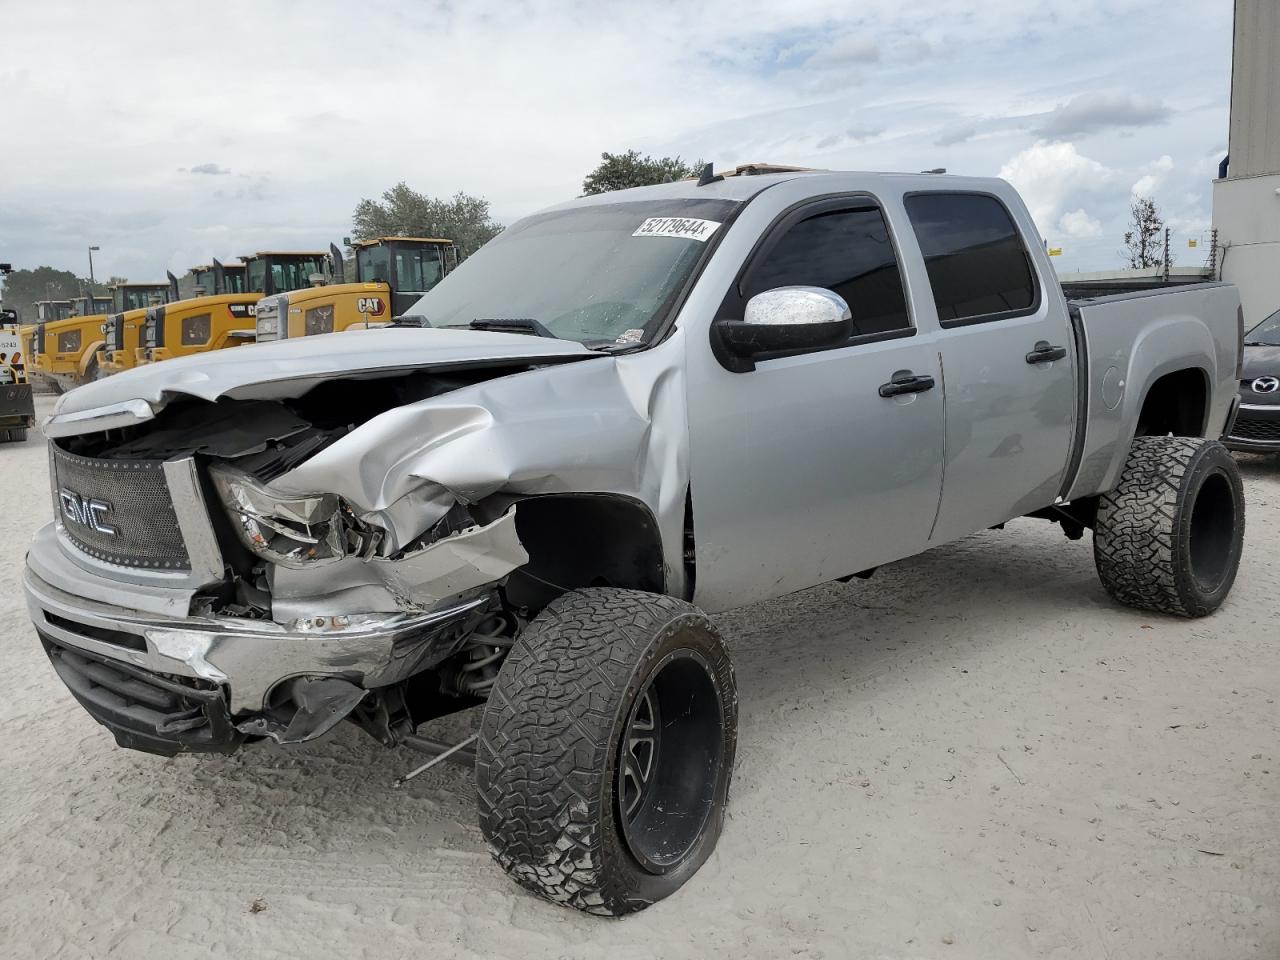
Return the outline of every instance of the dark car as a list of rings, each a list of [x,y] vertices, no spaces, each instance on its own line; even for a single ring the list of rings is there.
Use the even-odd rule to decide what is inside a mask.
[[[1230,448],[1243,451],[1280,452],[1280,310],[1277,310],[1245,334],[1242,363],[1241,402],[1238,415],[1225,442]]]

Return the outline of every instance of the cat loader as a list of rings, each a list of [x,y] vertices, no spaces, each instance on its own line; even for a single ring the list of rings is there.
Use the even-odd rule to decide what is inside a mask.
[[[257,340],[261,342],[382,325],[401,315],[457,265],[457,249],[451,240],[434,238],[385,237],[355,243],[355,278],[347,283],[342,271],[337,271],[333,284],[294,291],[283,295],[264,297],[257,307]],[[331,257],[335,265],[343,263],[341,251],[331,246]]]
[[[181,329],[185,321],[189,337],[193,335],[192,330],[205,322],[198,318],[207,312],[211,317],[209,325],[213,327],[212,316],[225,310],[232,321],[242,323],[251,319],[251,306],[258,298],[245,296],[245,265],[236,263],[224,265],[214,258],[212,264],[192,267],[182,279],[169,274],[168,301],[165,305],[150,304],[113,314],[107,319],[104,331],[104,347],[101,368],[104,373],[113,374],[148,361],[143,339],[148,316],[154,311],[173,310],[178,312],[177,324]]]
[[[102,298],[80,298],[80,307],[92,309],[103,306],[102,313],[79,314],[37,325],[32,344],[32,365],[35,375],[44,379],[59,393],[85,382],[96,379],[105,373],[102,367],[106,325],[109,315]],[[166,300],[170,291],[167,284],[123,282],[112,286],[112,295],[109,309],[118,313]]]
[[[243,257],[243,286],[240,292],[229,292],[231,269],[215,263],[213,271],[215,293],[169,303],[146,311],[140,343],[135,352],[135,363],[152,363],[175,357],[252,343],[255,338],[255,309],[262,298],[286,293],[313,283],[324,282],[332,275],[329,254],[322,252],[289,252],[266,251]]]

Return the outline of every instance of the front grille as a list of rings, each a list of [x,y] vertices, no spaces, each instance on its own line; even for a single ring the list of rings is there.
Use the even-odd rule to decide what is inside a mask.
[[[163,460],[107,460],[75,456],[51,444],[54,481],[55,512],[61,517],[63,529],[74,545],[95,558],[127,567],[167,570],[190,570],[190,562],[163,469]]]
[[[108,350],[124,350],[124,328],[123,315],[116,315],[106,322],[105,339]]]
[[[1238,439],[1259,442],[1280,442],[1280,419],[1264,419],[1251,416],[1247,411],[1241,410],[1231,431],[1231,436]]]
[[[143,342],[145,347],[154,348],[163,347],[165,343],[164,323],[166,311],[164,306],[157,306],[148,311],[144,325]]]

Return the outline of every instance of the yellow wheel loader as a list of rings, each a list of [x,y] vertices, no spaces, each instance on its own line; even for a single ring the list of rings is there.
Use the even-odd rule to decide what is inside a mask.
[[[148,317],[152,311],[176,311],[180,328],[184,318],[207,312],[211,318],[215,312],[226,311],[237,321],[251,320],[250,306],[255,300],[244,296],[246,267],[237,263],[224,265],[215,259],[212,264],[193,267],[181,279],[169,274],[168,301],[165,305],[151,304],[113,314],[107,319],[104,331],[105,342],[101,367],[104,373],[115,373],[149,361],[143,340]]]
[[[169,303],[146,311],[136,362],[146,363],[249,343],[255,340],[255,307],[261,299],[327,280],[331,272],[328,253],[322,252],[289,252],[266,251],[243,257],[243,282],[240,292],[228,292],[234,275],[231,267],[214,266],[214,294]]]
[[[108,309],[120,312],[166,300],[170,291],[167,284],[125,282],[113,286],[110,308],[102,298],[80,298],[77,305],[82,309],[103,308],[102,313],[77,314],[38,325],[33,341],[35,375],[44,377],[59,393],[104,374],[101,368]]]
[[[457,249],[451,240],[434,238],[385,237],[355,243],[355,276],[353,282],[346,282],[342,271],[335,268],[335,283],[264,298],[257,307],[257,338],[259,342],[383,325],[400,316],[457,265]],[[343,263],[341,251],[331,246],[331,256],[335,265]]]

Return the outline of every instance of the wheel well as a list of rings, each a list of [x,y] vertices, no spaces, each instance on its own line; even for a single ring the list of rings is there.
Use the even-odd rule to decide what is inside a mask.
[[[1162,436],[1167,435],[1197,437],[1204,436],[1207,405],[1207,384],[1205,374],[1199,368],[1190,368],[1162,375],[1148,389],[1137,421],[1136,436]]]
[[[564,592],[586,586],[610,586],[665,593],[666,579],[660,532],[652,512],[640,501],[616,495],[578,494],[532,497],[520,501],[516,511],[516,533],[530,557],[529,562],[511,573],[506,586],[508,601],[515,606],[538,610]]]

